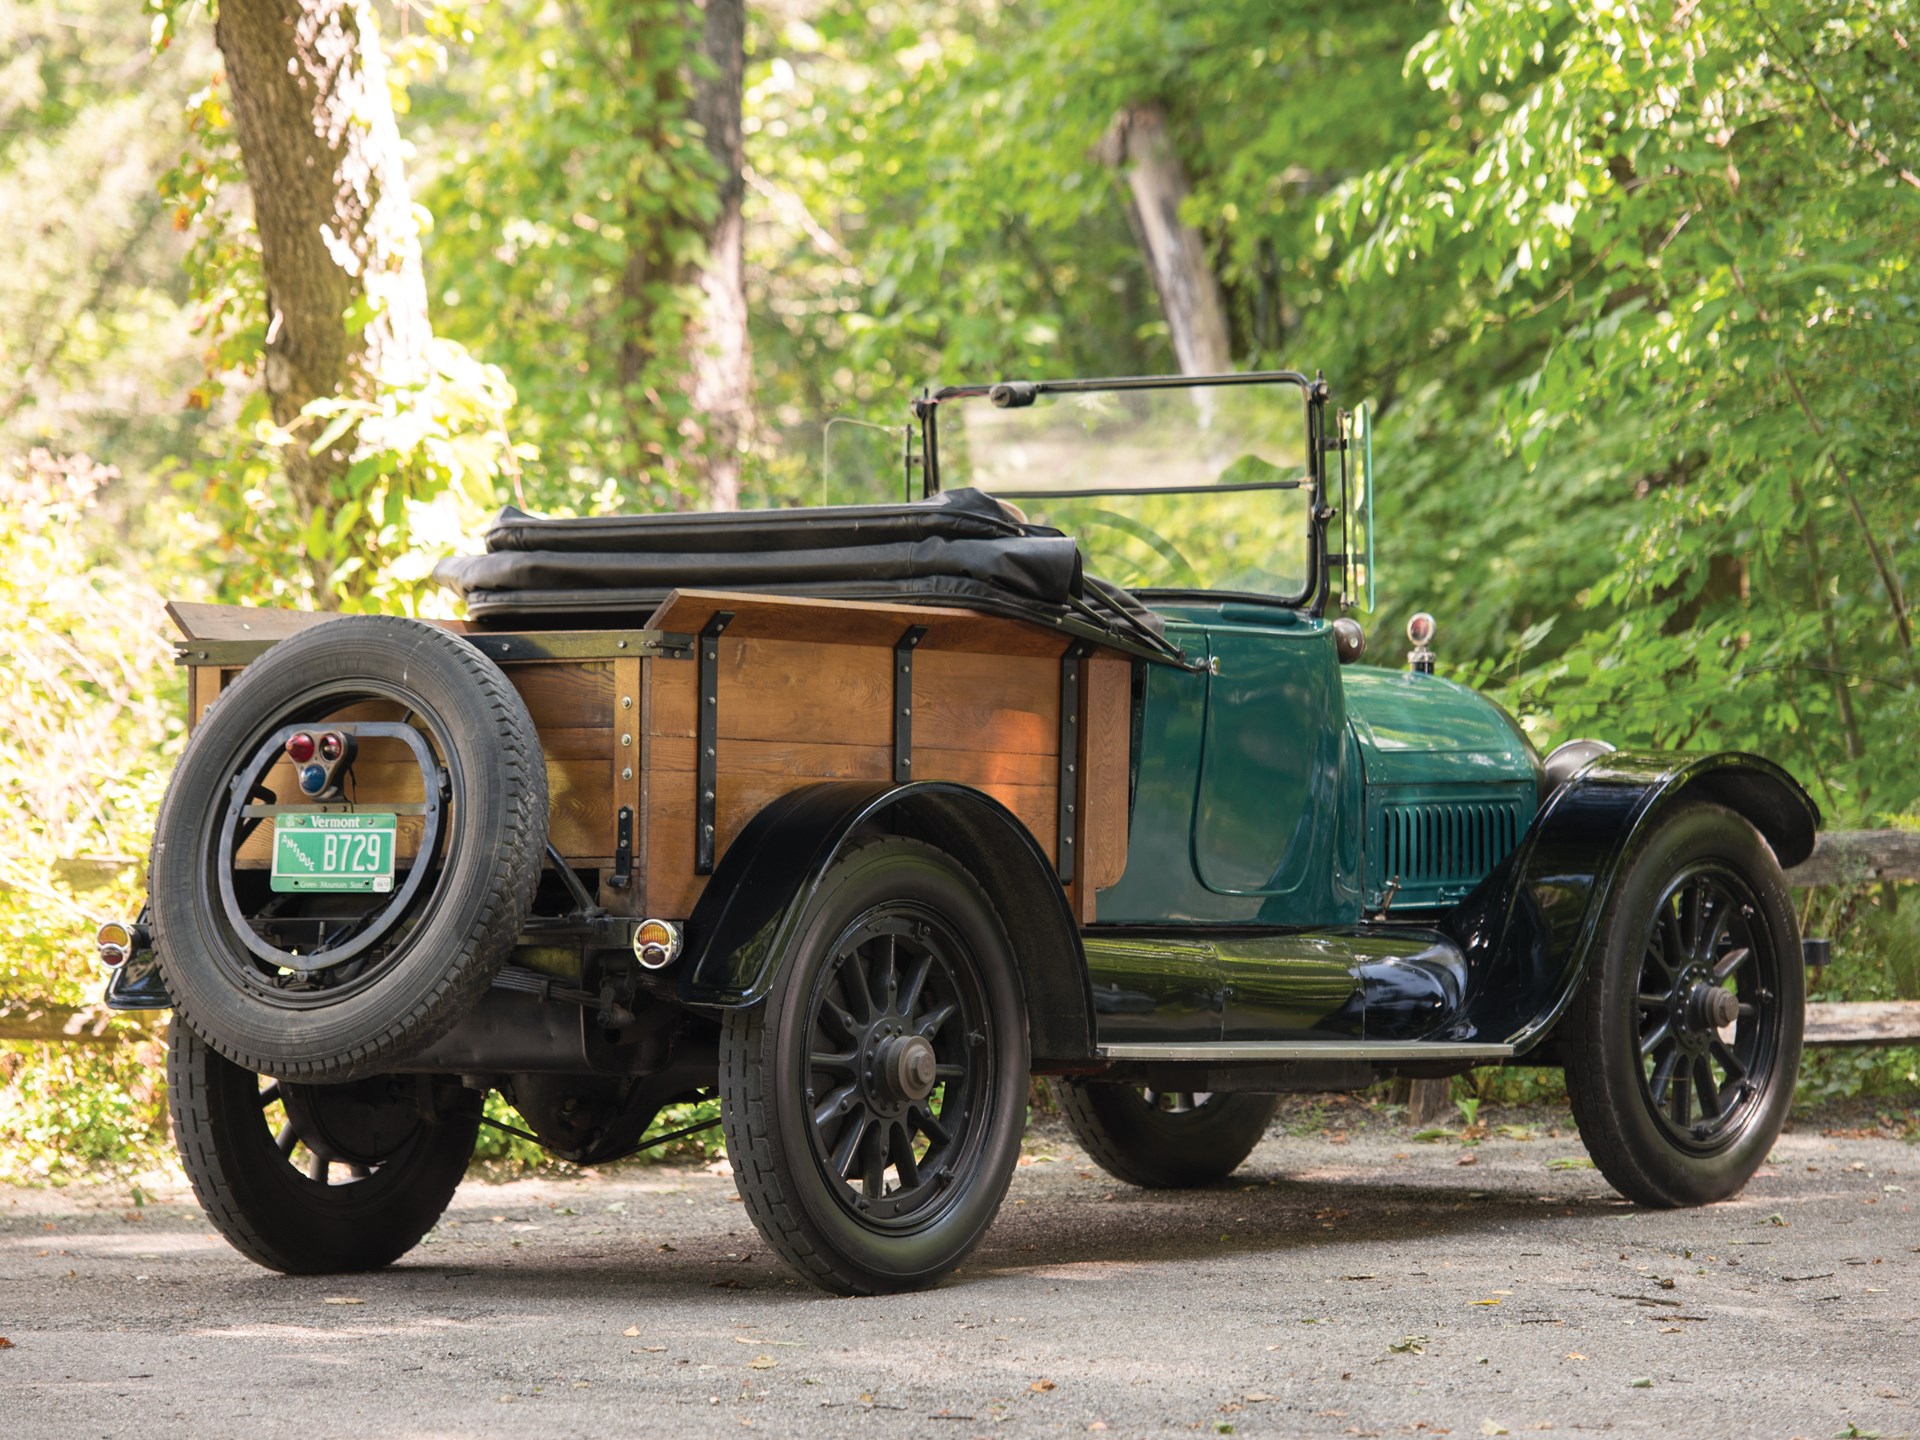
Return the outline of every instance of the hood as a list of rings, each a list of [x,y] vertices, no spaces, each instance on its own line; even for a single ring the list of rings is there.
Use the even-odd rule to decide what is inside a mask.
[[[1368,786],[1474,782],[1528,782],[1538,787],[1542,773],[1540,757],[1521,729],[1501,708],[1466,687],[1437,676],[1353,664],[1341,670],[1349,720],[1362,752]]]

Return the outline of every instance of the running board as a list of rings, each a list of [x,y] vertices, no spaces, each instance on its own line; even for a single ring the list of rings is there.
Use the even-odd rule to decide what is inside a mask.
[[[1215,1062],[1322,1060],[1352,1060],[1396,1062],[1511,1058],[1515,1052],[1512,1044],[1406,1041],[1335,1041],[1185,1043],[1117,1043],[1099,1047],[1099,1058],[1118,1061]]]

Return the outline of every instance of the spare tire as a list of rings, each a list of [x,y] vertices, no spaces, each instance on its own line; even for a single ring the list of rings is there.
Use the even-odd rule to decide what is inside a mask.
[[[512,947],[530,908],[545,848],[548,794],[541,743],[525,704],[500,669],[461,637],[410,619],[368,616],[330,619],[277,644],[248,666],[207,711],[170,782],[156,825],[149,876],[157,962],[180,1019],[228,1059],[247,1070],[290,1081],[344,1081],[384,1071],[440,1039],[480,999]],[[291,739],[317,736],[347,753],[317,797],[302,793],[288,748]],[[322,835],[304,846],[293,831],[318,826],[379,830],[343,860]]]

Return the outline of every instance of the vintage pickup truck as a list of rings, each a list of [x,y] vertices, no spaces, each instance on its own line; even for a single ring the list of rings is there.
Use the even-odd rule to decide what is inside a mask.
[[[1766,1155],[1788,1108],[1802,1042],[1804,955],[1780,870],[1810,853],[1819,816],[1803,789],[1750,754],[1630,755],[1584,740],[1542,758],[1507,714],[1434,671],[1432,620],[1416,616],[1407,670],[1366,667],[1353,607],[1372,603],[1371,443],[1365,409],[1337,410],[1322,378],[1278,374],[957,385],[914,400],[899,501],[790,510],[549,519],[508,511],[444,576],[466,599],[462,623],[176,605],[194,725],[152,840],[147,912],[100,935],[113,1005],[174,1008],[170,1094],[181,1159],[214,1223],[249,1257],[289,1272],[377,1267],[408,1251],[437,1219],[466,1169],[487,1091],[505,1094],[543,1146],[583,1164],[632,1154],[665,1105],[717,1095],[739,1192],[770,1246],[821,1286],[860,1294],[928,1285],[957,1266],[996,1215],[1018,1155],[1032,1073],[1050,1076],[1074,1130],[1101,1166],[1142,1186],[1202,1185],[1231,1173],[1260,1139],[1280,1094],[1507,1064],[1563,1066],[1581,1134],[1608,1180],[1642,1205],[1698,1205],[1737,1192]]]

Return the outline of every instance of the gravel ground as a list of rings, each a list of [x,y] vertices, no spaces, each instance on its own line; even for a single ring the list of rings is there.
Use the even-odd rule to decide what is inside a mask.
[[[1293,1105],[1233,1181],[1203,1192],[1147,1193],[1110,1181],[1057,1129],[1036,1130],[997,1225],[959,1274],[929,1293],[867,1300],[829,1298],[790,1277],[754,1234],[725,1174],[690,1166],[630,1166],[593,1177],[467,1183],[442,1225],[402,1264],[380,1274],[315,1280],[269,1275],[231,1252],[177,1187],[132,1207],[124,1184],[0,1192],[0,1435],[189,1437],[729,1435],[932,1437],[1086,1435],[1472,1436],[1554,1430],[1704,1436],[1920,1435],[1920,1150],[1885,1131],[1801,1123],[1741,1198],[1700,1212],[1641,1213],[1619,1201],[1591,1168],[1562,1116],[1500,1114],[1481,1143],[1427,1142],[1357,1106]]]

